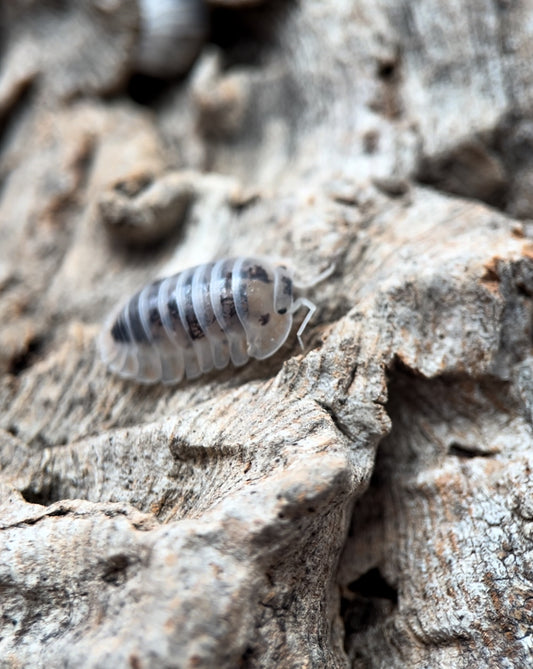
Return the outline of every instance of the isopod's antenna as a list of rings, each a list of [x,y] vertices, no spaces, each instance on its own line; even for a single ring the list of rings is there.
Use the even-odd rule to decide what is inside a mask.
[[[297,332],[297,336],[299,344],[302,350],[304,349],[302,335],[317,309],[316,305],[311,301],[304,297],[298,297],[293,303],[291,309],[291,313],[293,313],[301,307],[306,307],[308,311]],[[304,291],[314,286],[323,281],[333,274],[336,268],[336,264],[334,262],[317,276],[307,282],[299,282],[293,281],[294,287],[299,291]]]
[[[336,268],[336,263],[332,263],[323,271],[315,277],[307,282],[298,282],[293,280],[294,287],[298,290],[306,290],[313,287],[326,279],[331,276],[334,272]]]

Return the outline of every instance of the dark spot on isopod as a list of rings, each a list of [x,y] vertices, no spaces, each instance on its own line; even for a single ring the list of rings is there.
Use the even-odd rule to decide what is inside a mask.
[[[143,326],[138,312],[138,308],[131,306],[130,309],[130,326],[134,341],[140,343],[145,343],[149,341],[149,340]]]
[[[269,322],[270,318],[270,314],[268,313],[264,314],[259,316],[259,321],[262,326],[266,325]]]
[[[270,279],[266,270],[262,266],[258,265],[252,265],[248,270],[248,277],[253,280],[257,280],[266,283],[271,283],[271,279]]]
[[[188,331],[190,335],[192,340],[197,340],[205,337],[205,334],[202,329],[198,321],[195,317],[191,317],[187,316]]]
[[[216,315],[215,314],[212,310],[210,306],[209,307],[206,311],[205,316],[205,321],[206,325],[208,328],[214,324],[217,323]]]
[[[239,286],[237,298],[240,305],[241,314],[242,313],[248,314],[249,310],[247,290],[247,285],[246,281],[242,281]]]
[[[161,317],[157,308],[153,308],[149,310],[149,321],[150,325],[154,325],[161,326],[162,322]]]
[[[283,276],[281,280],[282,280],[283,286],[283,294],[288,295],[292,295],[292,281],[289,277],[285,276]]]
[[[130,341],[130,338],[122,316],[119,316],[112,326],[111,331],[111,335],[115,342],[126,343]]]
[[[158,302],[160,287],[164,280],[158,280],[151,285],[147,300],[148,318],[150,326],[157,326],[159,329],[162,325],[162,320],[159,311]]]
[[[179,311],[175,300],[172,296],[168,303],[168,307],[169,315],[174,319],[179,319]]]
[[[236,310],[233,298],[231,295],[221,296],[221,303],[223,311],[223,316],[226,321],[228,321],[235,317],[236,313]]]

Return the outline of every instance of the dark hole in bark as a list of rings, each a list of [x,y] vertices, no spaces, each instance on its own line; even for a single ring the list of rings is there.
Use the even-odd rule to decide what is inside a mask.
[[[175,87],[175,80],[170,80],[161,79],[141,74],[134,74],[129,80],[126,92],[135,103],[142,105],[149,106],[156,103],[174,84]]]
[[[8,373],[14,376],[18,376],[20,374],[26,369],[32,366],[38,359],[44,344],[43,340],[39,338],[34,338],[29,342],[24,351],[23,351],[12,358],[8,369]]]
[[[126,578],[126,570],[130,564],[130,560],[128,556],[123,554],[118,554],[109,558],[104,565],[104,570],[101,578],[107,583],[117,586],[125,582]]]
[[[508,200],[509,190],[509,176],[505,168],[505,161],[490,142],[477,138],[456,145],[444,154],[424,157],[420,162],[417,171],[416,178],[420,183],[431,186],[441,191],[464,197],[482,201],[499,209],[504,209]]]
[[[20,492],[24,499],[29,503],[48,506],[66,497],[61,492],[61,479],[57,476],[52,476],[38,487],[31,484]]]
[[[366,629],[377,626],[380,622],[392,613],[393,609],[397,606],[398,596],[397,592],[391,585],[386,582],[378,568],[373,568],[348,585],[348,591],[354,595],[341,598],[340,612],[344,621],[345,633],[344,645],[346,650],[353,645],[354,638]]]
[[[469,459],[477,457],[491,457],[494,453],[487,452],[480,450],[475,446],[466,445],[458,442],[453,442],[448,449],[449,454],[461,458],[465,458]]]
[[[270,2],[251,7],[233,8],[215,7],[211,13],[211,36],[210,41],[220,47],[225,53],[226,65],[243,64],[260,64],[263,52],[276,44],[278,31],[285,22],[287,15],[296,4],[295,0],[270,0]]]
[[[380,79],[384,80],[389,81],[395,77],[396,71],[396,63],[389,61],[379,63],[377,72]]]
[[[398,600],[398,596],[397,592],[384,578],[378,568],[373,568],[348,585],[348,589],[352,592],[369,599],[376,598],[387,599],[396,604]]]
[[[4,148],[4,138],[9,137],[12,126],[18,123],[20,118],[24,117],[24,110],[29,108],[32,103],[32,97],[34,92],[33,81],[29,79],[27,83],[20,87],[18,94],[13,102],[3,115],[0,114],[0,153]],[[0,193],[3,183],[3,179],[0,183]],[[3,37],[0,33],[0,39]]]

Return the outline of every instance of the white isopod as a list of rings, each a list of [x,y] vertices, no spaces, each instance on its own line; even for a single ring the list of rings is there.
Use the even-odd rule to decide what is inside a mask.
[[[330,267],[309,284],[295,284],[291,270],[285,265],[264,259],[239,257],[200,265],[148,285],[128,301],[115,316],[111,317],[101,334],[99,345],[102,358],[109,368],[119,376],[143,383],[177,383],[185,376],[190,380],[215,368],[223,370],[231,361],[236,367],[244,364],[251,358],[264,359],[274,354],[285,342],[291,330],[294,312],[302,306],[307,308],[308,312],[297,333],[300,344],[302,334],[317,307],[305,297],[293,298],[293,288],[303,289],[314,285],[331,274],[334,268]]]
[[[188,71],[204,44],[208,30],[208,12],[203,0],[139,0],[140,20],[140,37],[136,57],[136,68],[139,73],[161,78],[172,78],[183,74]]]

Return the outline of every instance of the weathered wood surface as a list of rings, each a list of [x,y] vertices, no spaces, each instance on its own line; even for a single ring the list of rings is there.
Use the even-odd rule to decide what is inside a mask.
[[[237,24],[244,30],[220,47],[207,44],[190,76],[169,86],[146,107],[133,103],[122,89],[132,64],[138,16],[122,2],[66,3],[59,22],[50,3],[25,3],[3,14],[4,41],[0,79],[0,468],[0,667],[523,667],[532,662],[532,450],[533,375],[532,98],[533,3],[434,2],[308,2],[271,2],[245,12]],[[214,257],[252,252],[290,258],[304,279],[335,261],[336,273],[313,291],[319,310],[301,352],[293,336],[275,357],[169,388],[136,386],[110,377],[98,359],[94,341],[107,310],[150,279]],[[95,34],[107,45],[84,56]],[[54,30],[63,39],[61,52],[50,52]],[[107,34],[120,28],[121,40],[112,45]]]

